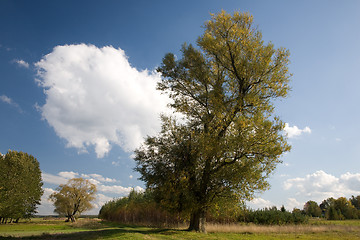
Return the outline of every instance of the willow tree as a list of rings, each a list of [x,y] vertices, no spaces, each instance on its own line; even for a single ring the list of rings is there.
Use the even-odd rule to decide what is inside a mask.
[[[162,204],[172,210],[190,213],[190,230],[205,232],[206,213],[217,203],[226,201],[237,202],[251,199],[254,193],[269,188],[267,179],[280,161],[280,156],[291,149],[282,134],[284,123],[274,115],[274,100],[285,97],[289,90],[289,82],[291,75],[288,71],[289,53],[285,48],[275,48],[272,43],[264,43],[261,32],[253,25],[253,17],[247,13],[235,12],[232,16],[223,11],[204,24],[204,34],[197,39],[197,47],[185,44],[182,48],[182,57],[178,60],[173,53],[166,54],[161,65],[158,69],[162,76],[162,80],[158,85],[158,89],[168,94],[173,101],[171,107],[185,118],[179,121],[172,117],[162,117],[162,131],[156,136],[147,138],[143,146],[136,150],[137,169],[142,175],[141,179],[147,183],[147,187],[153,190]]]
[[[91,201],[95,200],[96,185],[92,184],[89,180],[81,178],[73,178],[68,181],[67,184],[62,184],[58,187],[56,192],[52,193],[49,198],[53,203],[55,207],[54,212],[67,217],[66,222],[70,221],[75,222],[75,218],[85,211],[89,210],[93,208]]]

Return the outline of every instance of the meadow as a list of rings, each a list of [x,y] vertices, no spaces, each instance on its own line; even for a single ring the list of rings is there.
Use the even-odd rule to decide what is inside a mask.
[[[81,219],[75,223],[66,223],[61,219],[35,219],[28,221],[24,221],[17,224],[4,224],[0,225],[0,239],[43,239],[99,239],[203,239],[207,240],[214,239],[239,239],[254,240],[277,239],[360,239],[360,220],[326,221],[328,220],[311,220],[308,224],[300,225],[265,226],[250,224],[231,224],[227,225],[211,224],[207,225],[208,234],[185,231],[182,227],[172,229],[162,228],[155,228],[140,226],[131,226],[112,222],[102,221],[98,219]]]

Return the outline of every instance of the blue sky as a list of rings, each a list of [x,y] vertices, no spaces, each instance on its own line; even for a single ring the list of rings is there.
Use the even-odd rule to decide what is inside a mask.
[[[360,113],[358,109],[360,81],[358,71],[360,64],[360,1],[218,1],[214,0],[192,1],[14,1],[2,0],[0,4],[0,152],[5,153],[9,149],[27,152],[38,159],[43,175],[45,194],[39,210],[40,214],[52,214],[52,205],[45,199],[57,186],[72,177],[81,176],[91,180],[98,185],[99,190],[96,207],[91,213],[96,213],[100,205],[111,198],[126,195],[131,188],[144,189],[144,183],[138,180],[139,174],[132,170],[135,165],[131,158],[133,151],[147,134],[155,134],[159,127],[158,113],[164,111],[166,100],[153,89],[159,77],[154,71],[166,53],[171,52],[179,55],[179,49],[184,42],[193,43],[203,31],[202,26],[210,17],[209,13],[217,13],[223,9],[231,13],[237,10],[251,13],[265,41],[290,50],[290,70],[293,74],[291,85],[292,89],[288,98],[276,102],[276,112],[288,126],[286,130],[293,150],[282,157],[283,161],[269,180],[272,186],[270,190],[258,195],[249,205],[254,208],[284,204],[287,208],[302,207],[306,200],[320,201],[328,197],[360,195],[360,140],[358,136]]]

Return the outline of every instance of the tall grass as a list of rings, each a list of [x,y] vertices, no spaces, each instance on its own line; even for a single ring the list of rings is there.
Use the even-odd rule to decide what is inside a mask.
[[[126,224],[133,224],[147,226],[154,226],[158,227],[171,226],[177,226],[182,221],[180,214],[173,214],[160,208],[153,199],[149,193],[138,193],[133,191],[128,195],[130,196],[119,199],[115,199],[106,203],[100,210],[99,214],[99,218],[110,221],[114,221]]]

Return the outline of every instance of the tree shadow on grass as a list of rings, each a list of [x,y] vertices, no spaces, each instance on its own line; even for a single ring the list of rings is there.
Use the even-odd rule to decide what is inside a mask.
[[[154,228],[149,228],[134,226],[121,226],[111,227],[106,225],[101,229],[95,229],[87,231],[82,230],[78,232],[62,233],[44,233],[40,235],[26,236],[21,237],[9,236],[0,236],[0,239],[8,240],[13,239],[23,240],[26,239],[33,240],[68,239],[87,240],[91,240],[101,238],[110,239],[115,238],[119,238],[123,236],[132,239],[136,239],[137,237],[143,239],[143,235],[152,235],[156,234],[165,235],[171,235],[183,232],[183,230],[168,229]]]

